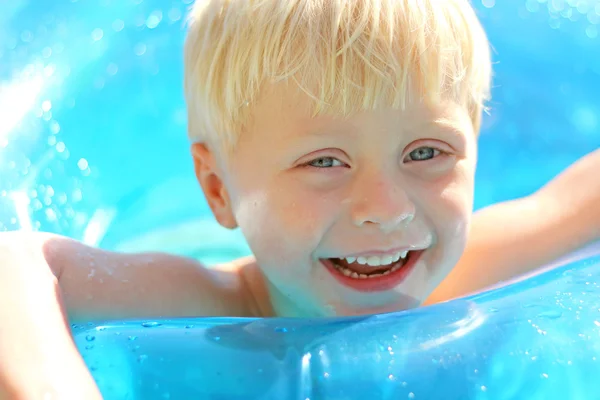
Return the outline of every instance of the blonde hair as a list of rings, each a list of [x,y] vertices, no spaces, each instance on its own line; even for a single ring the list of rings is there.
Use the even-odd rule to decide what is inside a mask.
[[[387,107],[403,108],[411,100],[454,101],[468,108],[475,131],[479,130],[481,114],[489,97],[491,70],[490,54],[487,38],[468,0],[197,0],[189,16],[189,29],[185,47],[185,87],[188,110],[189,135],[191,140],[232,146],[250,117],[251,106],[264,84],[285,81],[294,82],[314,100],[314,115],[331,114],[346,116],[359,111]]]

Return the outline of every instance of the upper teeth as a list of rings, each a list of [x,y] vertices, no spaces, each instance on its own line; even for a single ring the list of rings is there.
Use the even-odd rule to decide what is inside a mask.
[[[398,252],[392,255],[381,256],[355,257],[346,257],[345,260],[350,264],[356,262],[360,263],[358,264],[373,266],[389,265],[396,262],[401,258],[403,259],[407,257],[408,251],[404,251],[402,252]]]

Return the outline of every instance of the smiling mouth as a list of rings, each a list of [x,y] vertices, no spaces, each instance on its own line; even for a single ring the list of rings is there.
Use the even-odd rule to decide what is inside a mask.
[[[335,269],[345,276],[356,279],[370,279],[388,275],[400,269],[407,261],[410,252],[405,251],[382,257],[373,256],[369,257],[359,257],[333,258],[329,259],[333,265]]]
[[[413,270],[424,251],[425,250],[415,250],[397,253],[392,256],[376,257],[374,256],[353,258],[355,257],[321,259],[322,263],[335,279],[343,285],[360,292],[377,292],[391,290],[406,280]]]

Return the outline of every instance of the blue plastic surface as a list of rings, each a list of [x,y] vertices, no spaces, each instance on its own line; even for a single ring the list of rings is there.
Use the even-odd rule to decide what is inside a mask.
[[[527,280],[464,299],[406,312],[360,317],[312,320],[302,319],[215,319],[197,318],[157,321],[133,321],[74,327],[76,342],[107,399],[312,399],[486,399],[571,400],[600,398],[600,244],[579,255],[580,261],[573,261]]]
[[[13,0],[0,3],[0,230],[37,229],[63,234],[96,246],[120,251],[161,250],[195,256],[210,264],[250,253],[240,234],[217,227],[195,181],[185,131],[185,106],[182,93],[183,18],[191,0],[75,0],[53,1]],[[331,320],[193,320],[124,322],[74,328],[76,341],[107,399],[359,399],[600,399],[599,373],[600,331],[599,250],[596,246],[584,260],[515,285],[454,302],[398,314]],[[495,81],[490,116],[485,116],[481,135],[475,201],[476,208],[531,193],[578,158],[600,146],[600,1],[474,0],[474,4],[494,47]]]

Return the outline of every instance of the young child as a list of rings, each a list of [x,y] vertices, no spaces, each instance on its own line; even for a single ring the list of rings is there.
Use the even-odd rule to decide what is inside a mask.
[[[595,240],[599,236],[600,214],[599,151],[587,156],[532,196],[487,208],[472,217],[476,143],[482,113],[489,96],[491,66],[488,40],[467,0],[201,0],[193,8],[185,55],[185,83],[189,114],[189,128],[196,175],[217,221],[226,228],[240,228],[255,256],[207,269],[197,261],[165,254],[117,254],[86,246],[76,241],[44,233],[16,232],[0,234],[0,394],[33,400],[50,391],[58,398],[95,398],[99,395],[70,337],[68,323],[101,319],[195,316],[311,317],[391,312],[447,300],[522,274]]]

